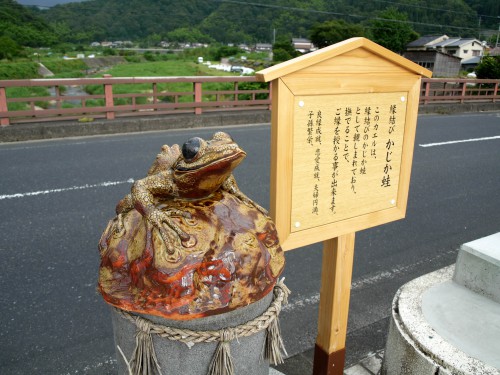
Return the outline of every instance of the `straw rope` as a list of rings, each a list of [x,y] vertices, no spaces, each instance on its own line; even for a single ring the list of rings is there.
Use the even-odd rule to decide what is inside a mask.
[[[173,341],[180,341],[184,343],[208,343],[216,341],[221,341],[221,334],[222,330],[213,330],[199,331],[170,327],[155,323],[143,317],[131,314],[121,309],[115,308],[116,311],[124,318],[134,323],[140,329],[149,333],[158,335]],[[282,305],[287,303],[287,298],[290,292],[284,283],[283,279],[277,282],[273,291],[274,295],[274,299],[266,311],[261,315],[239,326],[226,328],[224,329],[231,332],[231,336],[237,338],[250,336],[262,330],[267,329],[274,319],[277,319],[282,309]]]
[[[114,308],[119,315],[135,324],[137,329],[136,336],[136,348],[130,362],[126,361],[127,365],[131,364],[133,368],[130,373],[143,374],[144,367],[148,368],[146,374],[161,373],[155,354],[151,339],[152,334],[174,341],[181,341],[190,347],[195,344],[217,342],[219,343],[210,368],[209,374],[233,374],[234,370],[228,346],[229,342],[237,338],[250,336],[266,329],[266,342],[263,351],[263,356],[275,365],[284,362],[282,352],[286,353],[279,330],[278,317],[284,304],[288,303],[287,299],[290,291],[284,284],[284,279],[280,279],[276,284],[273,290],[274,298],[267,310],[259,316],[243,324],[233,327],[229,327],[218,330],[195,330],[175,328],[156,323],[137,315],[133,315],[122,309]]]

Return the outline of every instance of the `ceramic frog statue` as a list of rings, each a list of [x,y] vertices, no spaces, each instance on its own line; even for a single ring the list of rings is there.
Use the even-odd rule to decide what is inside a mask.
[[[265,210],[240,191],[232,174],[233,170],[247,155],[226,133],[216,132],[210,140],[191,138],[182,146],[163,146],[146,177],[134,183],[130,193],[121,200],[116,207],[117,217],[110,221],[99,242],[101,260],[98,287],[104,299],[113,306],[129,311],[161,316],[171,319],[187,320],[226,312],[253,303],[271,292],[284,267],[285,261],[275,226]]]
[[[247,205],[254,207],[266,216],[268,214],[266,210],[251,200],[239,189],[232,172],[246,156],[245,152],[239,147],[227,133],[217,131],[210,140],[206,141],[198,137],[191,138],[182,145],[182,152],[178,145],[168,146],[164,145],[161,152],[149,170],[146,178],[136,181],[132,188],[131,193],[121,200],[116,207],[117,219],[116,232],[120,234],[123,230],[123,215],[134,208],[144,216],[160,233],[170,254],[175,252],[176,240],[180,239],[183,246],[188,248],[196,245],[196,238],[183,230],[172,220],[173,216],[182,217],[190,224],[191,214],[173,208],[157,209],[157,197],[164,200],[197,200],[207,198],[220,189],[231,193]]]

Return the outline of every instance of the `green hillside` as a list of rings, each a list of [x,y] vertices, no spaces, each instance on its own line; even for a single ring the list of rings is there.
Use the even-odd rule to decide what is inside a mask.
[[[14,0],[0,0],[0,36],[2,43],[7,43],[14,42],[21,46],[28,46],[35,47],[51,45],[56,42],[57,38],[56,34],[46,21],[30,9],[19,4]]]
[[[421,34],[442,34],[479,37],[479,28],[496,30],[498,26],[496,17],[499,13],[500,2],[496,0],[443,0],[438,3],[431,0],[368,1],[350,0],[257,0],[253,1],[235,0],[128,0],[89,0],[84,2],[59,5],[41,13],[46,21],[68,31],[66,37],[88,41],[93,40],[116,39],[136,40],[154,34],[163,39],[168,39],[169,32],[182,28],[192,28],[220,42],[271,42],[274,30],[280,35],[290,35],[307,37],[311,28],[315,23],[338,19],[368,27],[377,17],[379,12],[391,7],[407,15],[409,23],[415,31]]]
[[[87,43],[106,40],[144,40],[157,41],[162,40],[197,39],[201,42],[210,41],[241,43],[271,42],[274,35],[282,36],[309,37],[314,25],[328,21],[339,20],[362,26],[368,36],[375,23],[380,22],[382,12],[390,8],[404,15],[407,20],[394,22],[404,22],[419,34],[447,34],[451,36],[472,37],[488,36],[497,33],[500,10],[500,0],[443,0],[438,3],[432,0],[400,0],[396,1],[380,0],[365,1],[353,0],[256,0],[252,1],[234,0],[94,0],[57,5],[47,10],[24,7],[13,0],[0,0],[0,37],[6,36],[23,46],[46,46],[58,42]]]

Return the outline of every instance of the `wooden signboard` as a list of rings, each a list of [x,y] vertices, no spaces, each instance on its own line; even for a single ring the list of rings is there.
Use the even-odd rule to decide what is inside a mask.
[[[403,218],[406,210],[420,90],[421,76],[431,77],[431,72],[364,38],[353,38],[256,73],[259,80],[272,83],[271,214],[277,226],[282,249],[289,250],[324,240],[322,280],[320,299],[319,331],[314,364],[314,374],[341,374],[343,370],[343,355],[347,322],[355,232]]]

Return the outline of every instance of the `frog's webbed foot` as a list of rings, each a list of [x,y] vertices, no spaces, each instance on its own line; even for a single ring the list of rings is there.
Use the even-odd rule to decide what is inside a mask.
[[[250,206],[252,206],[256,208],[259,211],[265,216],[269,216],[269,212],[264,208],[255,202],[247,198],[248,200],[248,202],[243,201],[245,202],[244,203]]]
[[[161,236],[166,246],[168,255],[176,253],[175,244],[179,238],[183,247],[189,248],[195,246],[197,241],[195,237],[188,234],[179,227],[172,219],[173,216],[179,216],[185,218],[188,224],[192,225],[190,221],[191,217],[190,213],[174,209],[166,210],[161,210],[155,209],[147,216],[147,220],[155,227],[159,230]]]
[[[265,216],[270,216],[267,210],[252,200],[248,197],[239,189],[235,179],[233,175],[230,175],[222,185],[222,189],[230,193],[242,201],[246,205],[252,208],[255,208]]]
[[[238,198],[246,205],[249,207],[257,209],[260,212],[265,216],[269,216],[269,214],[267,210],[249,198],[244,194],[240,192],[238,195],[238,193],[234,194]]]

